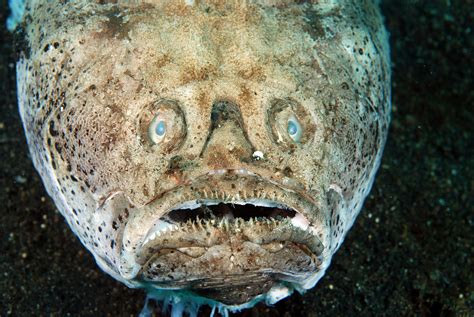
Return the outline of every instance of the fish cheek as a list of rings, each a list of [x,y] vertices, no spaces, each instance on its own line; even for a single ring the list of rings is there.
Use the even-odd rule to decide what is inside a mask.
[[[331,185],[329,189],[326,193],[327,205],[329,213],[330,237],[330,247],[333,252],[338,249],[341,244],[344,237],[345,231],[345,226],[347,219],[347,209],[346,202],[343,197],[339,187],[336,185]]]
[[[82,111],[65,109],[58,115],[52,116],[48,127],[44,133],[45,143],[51,158],[52,173],[57,182],[56,192],[53,197],[63,196],[63,199],[55,199],[57,206],[81,241],[93,254],[100,266],[106,271],[112,274],[116,268],[122,242],[121,237],[124,227],[133,208],[128,199],[117,191],[123,184],[118,181],[129,180],[129,175],[119,172],[125,162],[132,165],[128,143],[131,131],[127,133],[125,119],[120,113],[104,110],[101,115],[95,114],[94,107]],[[123,156],[130,156],[122,161]],[[73,114],[75,120],[69,119]]]
[[[99,243],[97,243],[92,217],[97,204],[91,192],[91,185],[86,179],[79,177],[76,168],[76,164],[71,157],[73,152],[72,145],[68,142],[60,116],[53,116],[48,123],[48,129],[44,129],[45,149],[49,156],[50,170],[50,178],[46,178],[45,184],[49,193],[53,198],[59,210],[84,245],[95,254],[100,247]]]

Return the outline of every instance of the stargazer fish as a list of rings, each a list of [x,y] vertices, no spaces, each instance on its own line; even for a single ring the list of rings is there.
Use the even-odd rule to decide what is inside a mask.
[[[371,187],[380,162],[390,119],[390,62],[387,35],[376,0],[320,0],[306,1],[272,0],[223,1],[213,0],[29,0],[10,3],[14,11],[10,24],[20,36],[17,75],[19,108],[32,158],[48,192],[75,234],[91,253],[102,270],[130,287],[147,289],[148,297],[173,303],[176,314],[206,303],[224,313],[250,307],[261,300],[271,305],[295,291],[303,292],[313,287],[323,275],[355,219]]]

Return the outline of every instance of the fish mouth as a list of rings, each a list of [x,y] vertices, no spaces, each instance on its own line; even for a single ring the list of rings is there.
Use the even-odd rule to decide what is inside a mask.
[[[181,289],[189,290],[197,294],[229,305],[241,304],[269,291],[275,285],[296,283],[300,284],[319,270],[323,260],[324,245],[322,239],[325,233],[318,229],[324,228],[318,208],[314,202],[295,190],[290,189],[245,170],[222,170],[204,175],[187,185],[181,186],[167,193],[147,206],[152,211],[168,205],[142,237],[135,254],[135,262],[141,266],[135,278],[156,288]]]

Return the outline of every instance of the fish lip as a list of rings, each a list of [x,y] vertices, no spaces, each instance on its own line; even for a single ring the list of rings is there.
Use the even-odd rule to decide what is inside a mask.
[[[187,248],[198,249],[202,249],[201,255],[210,248],[228,243],[230,240],[229,235],[239,235],[243,242],[249,242],[256,245],[265,246],[276,243],[279,243],[283,249],[283,244],[288,242],[298,244],[300,249],[304,250],[313,258],[314,262],[319,262],[318,257],[322,254],[324,247],[319,238],[310,231],[293,225],[291,218],[271,219],[263,219],[252,218],[248,220],[244,220],[239,217],[234,220],[230,221],[223,219],[200,220],[196,222],[188,222],[181,225],[173,225],[171,229],[165,230],[156,235],[151,239],[145,239],[138,251],[136,259],[138,263],[144,265],[148,262],[161,250],[167,249],[180,251]]]
[[[324,216],[315,200],[298,190],[288,187],[244,169],[235,169],[231,170],[220,170],[210,171],[182,185],[174,187],[152,200],[142,207],[141,215],[134,225],[132,218],[128,224],[123,237],[124,248],[122,252],[122,257],[127,263],[121,262],[135,268],[125,275],[129,279],[135,278],[141,270],[143,260],[137,258],[155,222],[182,203],[187,201],[211,199],[225,203],[231,203],[236,200],[247,201],[254,199],[267,200],[280,203],[303,215],[308,222],[308,230],[316,237],[313,224],[325,224]],[[323,250],[328,247],[323,242]],[[233,182],[236,188],[231,189]]]

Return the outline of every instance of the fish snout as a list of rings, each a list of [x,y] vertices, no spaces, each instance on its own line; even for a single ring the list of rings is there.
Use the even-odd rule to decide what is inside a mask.
[[[204,162],[208,165],[211,170],[226,169],[237,169],[241,167],[243,163],[250,162],[255,149],[249,139],[244,123],[241,112],[237,104],[233,102],[225,100],[221,100],[214,103],[211,111],[210,126],[207,138],[200,155]]]

